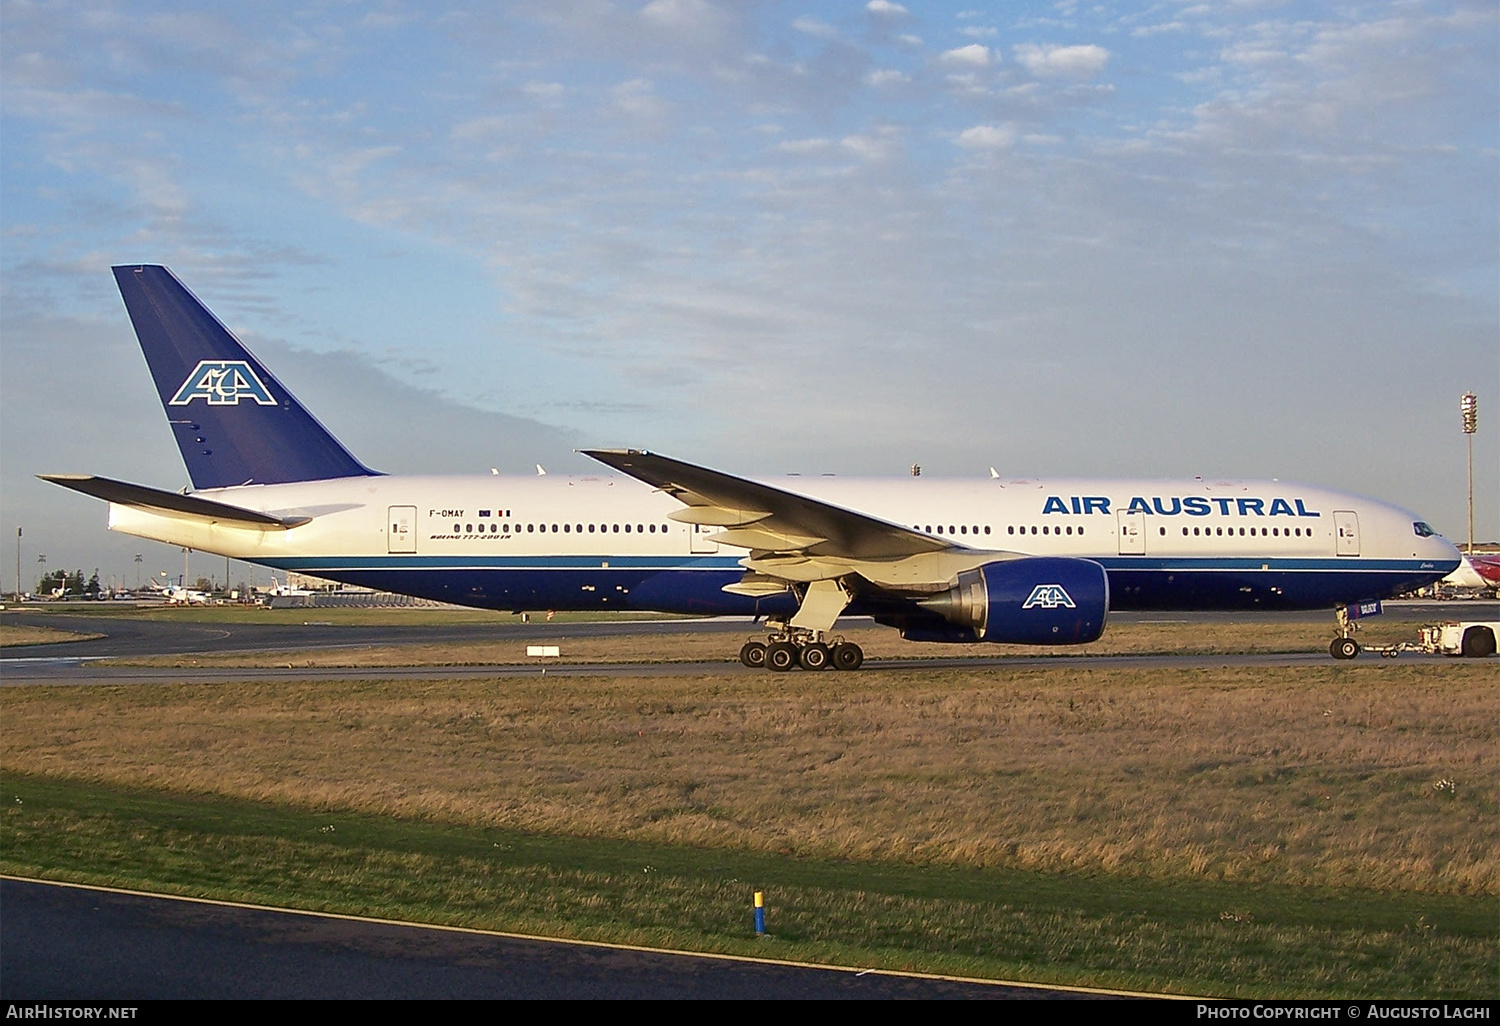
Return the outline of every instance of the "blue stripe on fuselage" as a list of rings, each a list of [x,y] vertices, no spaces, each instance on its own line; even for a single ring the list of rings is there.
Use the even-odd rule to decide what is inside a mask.
[[[528,556],[464,557],[387,555],[364,557],[288,557],[264,561],[270,565],[347,583],[480,608],[508,609],[649,610],[716,615],[780,614],[795,611],[796,603],[790,592],[758,599],[724,593],[721,589],[744,575],[737,556],[672,557]],[[1429,561],[1366,559],[1168,559],[1144,557],[1106,557],[1098,560],[1108,570],[1112,609],[1309,609],[1385,597],[1439,579],[1453,568]],[[852,615],[862,611],[857,604],[848,609]]]

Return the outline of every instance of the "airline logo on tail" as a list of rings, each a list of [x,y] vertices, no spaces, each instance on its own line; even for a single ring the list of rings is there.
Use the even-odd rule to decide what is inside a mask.
[[[1029,609],[1039,606],[1046,609],[1054,609],[1059,607],[1076,608],[1076,605],[1064,588],[1058,584],[1040,584],[1035,587],[1026,601],[1022,604],[1022,609]]]
[[[198,398],[205,399],[209,405],[238,405],[241,400],[247,398],[261,405],[277,405],[276,401],[248,363],[242,360],[204,360],[199,362],[169,402],[172,406],[183,406]]]

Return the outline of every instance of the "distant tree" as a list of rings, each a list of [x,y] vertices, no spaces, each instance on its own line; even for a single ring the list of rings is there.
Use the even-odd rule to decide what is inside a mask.
[[[193,586],[194,590],[210,593],[214,590],[214,584],[213,580],[207,577],[200,576],[195,582]]]
[[[97,599],[101,590],[101,584],[97,567],[83,589],[83,594],[92,599]]]
[[[76,570],[66,578],[66,585],[65,596],[82,595],[84,592],[85,583],[81,570]]]

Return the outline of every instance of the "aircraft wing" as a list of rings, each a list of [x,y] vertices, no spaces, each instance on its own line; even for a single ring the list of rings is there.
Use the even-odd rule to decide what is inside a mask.
[[[740,478],[645,451],[631,450],[581,450],[584,454],[673,496],[688,507],[670,515],[681,522],[727,528],[714,536],[719,541],[761,553],[797,553],[855,560],[892,560],[964,548],[954,544],[872,516],[758,482]]]
[[[45,474],[37,476],[41,479],[113,503],[195,519],[205,519],[213,522],[264,529],[286,529],[309,522],[309,517],[282,517],[202,498],[90,475],[72,475]]]

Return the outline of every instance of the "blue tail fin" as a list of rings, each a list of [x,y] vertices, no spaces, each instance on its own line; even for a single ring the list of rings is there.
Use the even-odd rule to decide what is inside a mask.
[[[112,269],[195,489],[374,475],[313,417],[165,266],[131,265]]]

